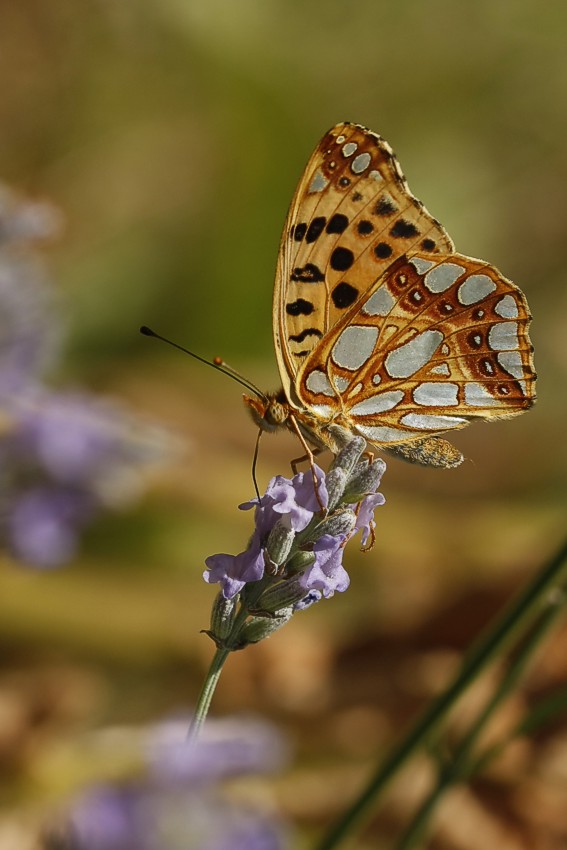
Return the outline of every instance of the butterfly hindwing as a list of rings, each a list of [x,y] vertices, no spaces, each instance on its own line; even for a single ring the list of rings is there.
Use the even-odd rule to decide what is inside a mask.
[[[303,362],[297,381],[297,395],[305,409],[318,411],[321,417],[341,416],[356,431],[376,443],[399,443],[466,425],[471,418],[501,418],[516,415],[532,405],[535,376],[527,330],[530,317],[525,297],[518,288],[487,263],[454,253],[447,257],[423,255],[400,259],[353,305]]]

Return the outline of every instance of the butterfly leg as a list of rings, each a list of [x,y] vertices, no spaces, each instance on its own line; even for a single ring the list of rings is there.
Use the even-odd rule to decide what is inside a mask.
[[[297,464],[308,459],[313,480],[316,498],[321,509],[324,513],[326,509],[322,502],[319,492],[318,482],[315,470],[314,458],[325,450],[323,449],[316,449],[313,452],[309,447],[300,429],[294,416],[290,414],[289,421],[292,428],[298,437],[301,443],[305,453],[302,457],[292,460],[291,465],[295,475],[297,472]]]
[[[324,449],[316,449],[311,452],[311,456],[305,454],[300,457],[291,460],[290,463],[294,475],[298,473],[299,469],[299,464],[307,461],[311,464],[313,459],[317,457],[325,451]]]

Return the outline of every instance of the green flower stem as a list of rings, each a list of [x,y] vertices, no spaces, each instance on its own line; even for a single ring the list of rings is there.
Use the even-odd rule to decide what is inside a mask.
[[[489,760],[485,755],[472,762],[471,756],[481,734],[496,710],[517,686],[536,650],[558,617],[564,610],[567,600],[563,594],[559,599],[550,599],[546,609],[523,643],[498,687],[452,754],[451,762],[440,771],[437,783],[420,807],[395,850],[412,850],[423,841],[433,813],[442,796],[452,787],[469,777],[487,764]],[[501,749],[491,748],[490,753],[495,755]]]
[[[224,664],[228,657],[230,650],[223,648],[218,648],[214,656],[207,674],[204,681],[196,706],[194,715],[188,733],[188,741],[192,742],[196,740],[206,719],[215,690]]]
[[[398,772],[415,752],[420,748],[470,684],[489,664],[494,658],[506,648],[521,629],[525,629],[538,614],[545,594],[549,593],[558,582],[567,557],[567,541],[557,553],[508,607],[497,621],[477,642],[465,657],[460,671],[445,691],[428,707],[407,736],[391,751],[359,797],[350,808],[334,825],[318,846],[318,850],[332,850],[350,835],[375,804]]]
[[[197,702],[194,715],[188,733],[187,741],[192,742],[196,740],[206,719],[217,684],[224,665],[232,649],[230,647],[236,640],[240,631],[248,616],[248,609],[242,605],[235,619],[230,634],[220,647],[218,646],[204,681]]]

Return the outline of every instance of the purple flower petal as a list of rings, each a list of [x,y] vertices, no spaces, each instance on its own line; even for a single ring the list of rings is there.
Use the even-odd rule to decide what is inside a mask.
[[[220,583],[224,597],[230,599],[240,592],[246,583],[257,581],[263,577],[265,567],[264,552],[260,545],[259,538],[255,533],[249,549],[235,556],[227,554],[218,554],[208,557],[205,562],[208,569],[202,574],[207,583]]]
[[[319,590],[325,598],[332,596],[335,591],[342,592],[348,588],[350,581],[348,574],[342,565],[344,537],[340,536],[323,535],[315,544],[313,548],[316,558],[314,564],[307,568],[300,583],[308,590]]]
[[[246,510],[256,506],[255,522],[256,528],[264,539],[280,516],[289,516],[289,527],[298,532],[304,530],[320,507],[315,491],[313,479],[310,470],[295,475],[291,480],[283,476],[275,476],[269,483],[265,493],[258,504],[258,499],[253,499],[240,505],[239,509]],[[324,473],[319,467],[315,466],[319,496],[324,506],[328,505],[328,498]]]
[[[374,511],[376,507],[385,504],[385,497],[379,493],[366,496],[362,501],[357,516],[355,527],[356,530],[362,530],[361,540],[362,546],[365,546],[375,526],[374,515]]]

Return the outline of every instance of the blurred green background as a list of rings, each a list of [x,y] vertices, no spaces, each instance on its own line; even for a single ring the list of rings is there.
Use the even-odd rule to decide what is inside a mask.
[[[349,793],[354,793],[370,761],[442,683],[461,651],[513,591],[553,551],[565,532],[567,275],[565,265],[567,190],[567,11],[563,4],[505,0],[408,2],[263,0],[30,0],[0,3],[0,179],[30,196],[51,199],[66,216],[66,231],[46,255],[70,329],[64,356],[51,381],[61,386],[80,385],[128,402],[133,409],[172,428],[185,451],[149,483],[148,496],[132,511],[103,519],[86,536],[79,561],[51,574],[36,574],[6,560],[0,570],[0,708],[9,696],[21,735],[28,734],[36,714],[53,734],[99,724],[147,720],[192,704],[213,647],[203,634],[214,591],[200,579],[206,555],[243,549],[251,523],[235,506],[252,495],[250,468],[255,432],[242,407],[237,385],[136,332],[144,322],[207,357],[219,354],[266,390],[279,385],[271,337],[271,291],[280,231],[296,182],[319,136],[341,119],[363,123],[389,139],[399,157],[412,190],[444,224],[461,252],[491,261],[525,290],[534,317],[532,332],[539,378],[537,407],[517,420],[471,427],[453,439],[468,459],[459,470],[443,472],[388,462],[374,550],[363,557],[352,549],[345,561],[353,582],[350,591],[296,618],[271,640],[230,659],[218,693],[216,713],[257,709],[288,728],[299,755],[297,767],[324,781],[323,762],[341,775],[345,764],[355,771]],[[308,803],[283,790],[286,807],[309,827],[327,820],[342,807],[345,786],[335,782]],[[297,449],[291,435],[263,440],[259,484],[286,470]],[[557,648],[527,686],[528,697],[565,677],[567,635],[559,635]],[[516,819],[528,818],[522,797],[532,761],[513,768]],[[384,836],[405,816],[400,802],[378,828]]]

